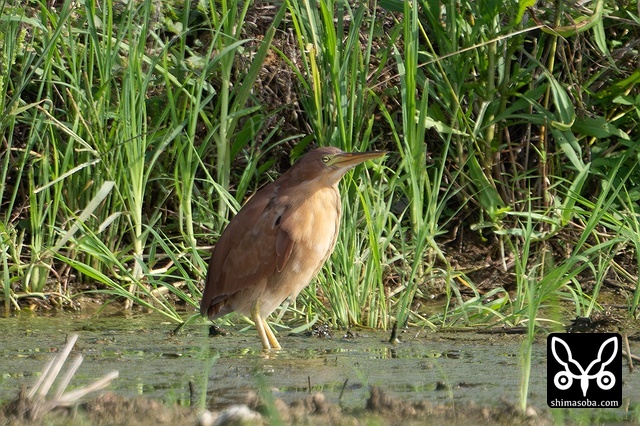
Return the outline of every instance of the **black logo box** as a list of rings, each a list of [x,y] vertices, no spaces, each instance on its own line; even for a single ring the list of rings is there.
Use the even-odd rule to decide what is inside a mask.
[[[553,408],[570,407],[620,407],[622,400],[622,340],[620,335],[616,333],[551,333],[547,339],[547,401],[549,406]]]

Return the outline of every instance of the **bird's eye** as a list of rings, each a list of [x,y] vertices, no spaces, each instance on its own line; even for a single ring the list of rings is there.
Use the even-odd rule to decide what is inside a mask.
[[[326,164],[327,163],[329,163],[330,159],[331,158],[327,155],[323,155],[325,156],[322,156],[321,161]]]

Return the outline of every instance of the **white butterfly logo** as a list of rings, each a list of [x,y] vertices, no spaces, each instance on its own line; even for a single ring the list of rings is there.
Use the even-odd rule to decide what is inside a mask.
[[[598,353],[597,358],[589,364],[587,368],[583,369],[579,362],[573,359],[572,353],[568,345],[561,339],[556,336],[552,337],[551,346],[553,354],[557,362],[564,366],[565,370],[557,373],[554,377],[554,383],[556,387],[561,390],[565,390],[571,387],[573,383],[573,379],[579,379],[584,398],[588,390],[590,380],[595,379],[598,386],[603,390],[609,390],[615,385],[616,379],[613,373],[605,371],[605,367],[613,361],[618,351],[618,341],[615,336],[608,339],[600,346]],[[603,354],[605,347],[613,343],[613,348],[612,353],[608,360],[602,361]],[[557,346],[562,345],[569,358],[564,362],[561,358],[562,354],[558,355]],[[570,371],[569,363],[573,364],[579,370],[581,374],[575,374]],[[590,374],[591,370],[599,363],[600,369],[594,374]]]

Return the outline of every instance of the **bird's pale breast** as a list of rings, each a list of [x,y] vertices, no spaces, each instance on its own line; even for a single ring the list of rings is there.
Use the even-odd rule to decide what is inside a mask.
[[[285,221],[281,225],[289,234],[294,243],[290,258],[282,271],[274,273],[269,279],[261,300],[261,312],[265,317],[274,311],[288,296],[295,297],[313,279],[332,252],[336,242],[340,219],[340,200],[337,188],[329,187],[317,191],[311,195],[299,206],[293,209]]]

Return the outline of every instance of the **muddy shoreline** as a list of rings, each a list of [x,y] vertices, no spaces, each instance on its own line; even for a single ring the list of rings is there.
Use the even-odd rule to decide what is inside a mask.
[[[517,407],[502,401],[495,407],[485,407],[474,404],[434,404],[427,401],[407,402],[390,396],[380,388],[372,387],[364,408],[344,409],[337,404],[330,402],[321,391],[290,403],[277,398],[267,402],[256,393],[247,394],[246,403],[233,405],[220,410],[204,410],[176,405],[169,405],[157,400],[140,397],[131,399],[107,392],[74,407],[54,410],[44,415],[33,418],[29,402],[20,397],[2,407],[0,411],[0,424],[125,424],[148,425],[191,424],[203,425],[224,424],[310,424],[314,425],[371,424],[437,424],[441,425],[466,424],[551,424],[551,418],[548,413],[540,413],[531,407],[524,414]]]

